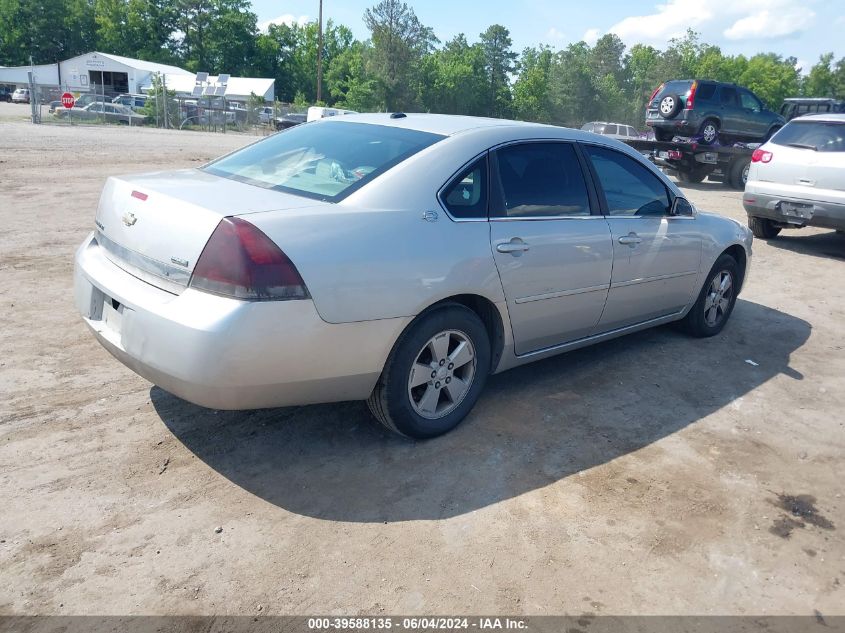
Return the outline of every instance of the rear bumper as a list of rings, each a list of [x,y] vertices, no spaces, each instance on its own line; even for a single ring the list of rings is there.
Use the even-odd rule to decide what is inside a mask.
[[[811,200],[795,195],[786,195],[773,192],[761,192],[758,186],[749,183],[743,196],[743,205],[749,217],[756,217],[769,219],[785,226],[791,226],[796,228],[810,226],[840,230],[845,230],[845,203]]]
[[[687,119],[687,111],[681,111],[675,118],[669,119],[662,118],[658,114],[657,118],[647,118],[645,123],[647,127],[656,128],[667,131],[672,131],[676,134],[682,136],[691,136],[697,133],[700,127],[700,122],[696,116],[691,119]]]
[[[100,343],[123,364],[160,387],[194,404],[219,409],[246,409],[363,399],[370,394],[393,344],[410,319],[402,318],[330,325],[320,318],[311,300],[244,302],[189,289],[176,296],[137,279],[106,258],[91,234],[77,251],[74,278],[76,307]]]

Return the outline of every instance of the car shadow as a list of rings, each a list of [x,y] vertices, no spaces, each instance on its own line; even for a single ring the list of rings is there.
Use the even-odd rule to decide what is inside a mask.
[[[821,233],[806,234],[799,230],[791,230],[787,229],[773,239],[766,240],[767,245],[777,248],[791,251],[805,255],[827,258],[845,259],[845,235],[839,234],[833,230]]]
[[[718,337],[694,340],[671,327],[653,329],[538,362],[491,377],[478,404],[464,423],[446,436],[418,443],[394,435],[374,423],[364,403],[357,402],[237,412],[215,411],[192,405],[154,386],[150,393],[153,405],[168,429],[195,455],[240,488],[291,512],[322,519],[358,522],[388,522],[453,517],[531,491],[649,445],[732,403],[780,373],[800,381],[804,376],[789,367],[790,355],[809,338],[811,326],[803,320],[755,303],[738,300],[730,323]]]

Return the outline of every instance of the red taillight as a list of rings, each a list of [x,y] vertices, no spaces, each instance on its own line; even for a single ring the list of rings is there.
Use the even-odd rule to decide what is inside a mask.
[[[221,220],[202,252],[191,277],[190,287],[208,292],[245,300],[270,300],[303,299],[309,296],[305,284],[295,266],[277,245],[254,225],[237,217],[232,217]]]
[[[693,81],[690,88],[686,101],[686,109],[693,109],[695,100],[695,96],[697,89],[697,81]]]
[[[655,89],[651,95],[648,102],[650,104],[655,98],[660,91],[664,88],[665,84],[666,83],[663,83]]]
[[[754,150],[752,154],[751,161],[755,163],[758,162],[767,163],[771,162],[774,153],[767,151],[758,148]]]

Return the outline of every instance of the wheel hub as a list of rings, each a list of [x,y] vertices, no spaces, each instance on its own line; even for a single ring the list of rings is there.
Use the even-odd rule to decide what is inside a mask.
[[[420,416],[429,419],[437,419],[449,414],[459,405],[470,389],[474,378],[476,364],[474,347],[470,338],[462,332],[450,329],[433,336],[418,353],[408,378],[408,393],[411,405]]]

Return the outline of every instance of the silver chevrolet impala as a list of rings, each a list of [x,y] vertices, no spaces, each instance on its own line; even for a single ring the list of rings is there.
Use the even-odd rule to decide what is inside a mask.
[[[542,125],[454,116],[394,113],[347,116],[296,126],[196,169],[107,179],[96,215],[95,228],[76,253],[75,302],[84,319],[102,345],[125,365],[164,389],[196,404],[221,409],[247,409],[366,398],[375,417],[395,432],[417,438],[433,437],[454,428],[476,404],[489,374],[645,328],[676,321],[695,337],[712,336],[724,328],[749,269],[752,237],[748,229],[729,219],[697,211],[662,173],[623,143],[587,132]]]

